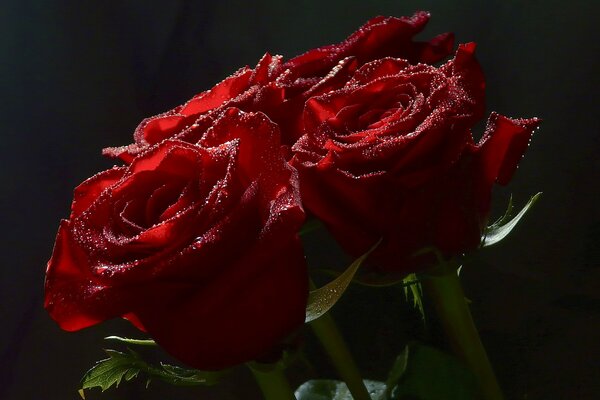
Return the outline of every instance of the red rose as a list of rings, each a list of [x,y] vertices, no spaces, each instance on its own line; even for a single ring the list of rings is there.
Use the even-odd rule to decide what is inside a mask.
[[[399,18],[378,16],[370,20],[340,43],[328,45],[313,49],[282,64],[285,71],[279,78],[279,84],[286,89],[285,102],[272,110],[270,114],[288,136],[297,139],[302,135],[302,110],[307,99],[342,87],[359,67],[370,61],[385,57],[397,57],[405,59],[412,63],[423,63],[432,64],[445,58],[452,52],[454,39],[452,33],[444,33],[427,42],[414,42],[412,38],[424,28],[430,17],[429,13],[420,10],[412,16]]]
[[[363,253],[380,238],[384,239],[372,257],[380,268],[389,271],[405,272],[420,265],[410,256],[426,246],[434,246],[447,256],[457,255],[478,246],[489,213],[491,188],[494,182],[507,184],[539,120],[514,120],[493,114],[490,118],[485,136],[478,144],[474,143],[470,128],[482,117],[484,110],[484,80],[480,68],[473,55],[475,44],[460,45],[454,59],[439,68],[422,64],[412,65],[405,60],[388,58],[366,63],[342,89],[308,100],[304,115],[305,134],[293,148],[295,155],[291,162],[299,171],[301,195],[306,208],[323,221],[345,249],[354,256]]]
[[[406,59],[412,63],[425,63],[432,64],[441,60],[451,53],[453,46],[453,34],[445,33],[437,36],[428,42],[412,42],[413,37],[418,33],[423,30],[430,17],[430,13],[423,11],[418,11],[411,17],[403,17],[399,18],[378,16],[368,21],[341,43],[323,46],[309,51],[284,63],[284,68],[291,70],[294,78],[308,79],[313,77],[322,78],[343,59],[347,57],[354,57],[360,65],[384,57],[397,57]]]
[[[298,197],[296,172],[281,158],[278,128],[262,114],[248,114],[230,108],[217,120],[197,145],[174,139],[165,140],[141,154],[128,167],[115,167],[90,178],[75,189],[71,217],[61,222],[52,256],[47,267],[45,307],[64,330],[78,330],[110,318],[123,316],[148,333],[173,356],[194,367],[208,370],[224,368],[262,356],[303,324],[308,290],[305,262],[297,232],[305,217]]]
[[[254,69],[243,68],[210,89],[195,96],[187,102],[167,112],[143,120],[134,132],[134,143],[127,146],[108,148],[102,153],[110,157],[118,157],[128,163],[138,154],[147,148],[168,138],[175,138],[192,143],[196,142],[227,107],[236,107],[248,112],[262,112],[280,126],[283,144],[291,146],[301,135],[301,117],[305,102],[308,98],[342,87],[358,67],[367,62],[382,57],[390,56],[406,58],[412,62],[434,63],[446,57],[452,50],[453,38],[451,34],[442,34],[427,42],[413,42],[412,37],[424,28],[430,16],[425,12],[418,12],[409,18],[379,17],[373,18],[342,42],[311,50],[284,63],[281,56],[272,56],[266,53]]]
[[[195,96],[184,104],[166,112],[143,120],[134,131],[134,143],[128,146],[105,148],[103,154],[110,157],[118,157],[127,163],[131,162],[134,157],[149,147],[169,138],[174,138],[194,144],[221,115],[223,111],[230,107],[235,107],[245,111],[264,111],[274,107],[283,101],[284,89],[275,82],[281,71],[281,56],[272,56],[267,53],[258,63],[255,69],[244,67],[212,88]]]

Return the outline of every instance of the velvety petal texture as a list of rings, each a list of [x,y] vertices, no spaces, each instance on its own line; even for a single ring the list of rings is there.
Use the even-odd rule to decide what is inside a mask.
[[[303,135],[292,148],[293,156],[291,163],[299,171],[302,200],[307,210],[323,221],[342,246],[353,256],[361,255],[382,237],[383,241],[372,255],[373,267],[383,271],[406,273],[426,266],[426,260],[413,255],[424,247],[435,247],[448,257],[459,255],[478,246],[489,213],[491,189],[494,182],[506,185],[526,147],[539,120],[513,120],[494,114],[490,118],[486,133],[479,144],[474,143],[470,130],[484,115],[485,82],[481,69],[474,56],[475,44],[470,43],[459,46],[453,59],[438,68],[424,64],[413,64],[405,58],[381,58],[361,65],[342,88],[307,99],[303,117]]]
[[[211,370],[224,368],[267,355],[303,324],[308,291],[307,274],[302,248],[297,233],[304,219],[299,193],[296,172],[283,159],[278,127],[263,114],[245,113],[235,107],[223,111],[196,144],[172,138],[164,140],[133,158],[130,165],[102,172],[81,184],[75,191],[70,219],[61,222],[53,254],[47,266],[45,307],[64,330],[78,330],[110,318],[124,316],[149,333],[167,351],[192,367]]]

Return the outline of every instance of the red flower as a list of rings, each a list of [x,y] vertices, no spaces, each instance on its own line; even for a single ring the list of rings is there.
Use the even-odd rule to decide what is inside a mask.
[[[485,137],[478,144],[474,144],[470,129],[482,116],[484,111],[484,80],[480,68],[473,55],[475,44],[461,45],[453,60],[438,68],[422,64],[414,65],[403,59],[385,58],[364,64],[343,88],[308,100],[304,114],[305,135],[292,147],[295,154],[291,162],[299,171],[302,199],[306,208],[325,223],[342,246],[353,255],[361,255],[380,238],[385,239],[372,256],[382,270],[406,272],[419,266],[419,261],[411,257],[416,251],[428,246],[436,246],[445,256],[453,256],[477,247],[489,213],[491,188],[494,182],[507,184],[539,120],[514,120],[494,114],[490,117]]]
[[[228,108],[197,145],[174,139],[165,140],[136,157],[128,167],[116,167],[98,174],[75,188],[71,217],[61,222],[52,256],[47,267],[45,307],[63,329],[74,331],[121,315],[146,331],[171,354],[191,366],[202,369],[219,369],[257,358],[269,352],[283,339],[303,324],[308,290],[305,263],[297,232],[305,217],[298,197],[296,173],[285,162],[281,154],[278,128],[262,114],[248,114]]]
[[[413,42],[412,38],[418,33],[423,30],[430,17],[429,12],[419,11],[411,17],[403,17],[399,18],[378,16],[370,20],[339,44],[328,45],[311,50],[284,63],[284,68],[291,69],[293,78],[302,79],[308,79],[313,77],[322,78],[343,59],[347,57],[354,57],[359,66],[371,61],[385,57],[395,57],[407,59],[411,63],[424,63],[433,64],[443,59],[451,53],[453,45],[453,34],[445,33],[437,36],[428,42]]]
[[[103,150],[103,154],[110,157],[118,157],[127,163],[131,162],[134,157],[153,145],[157,144],[166,139],[174,138],[191,143],[196,142],[213,124],[221,115],[223,111],[231,107],[235,107],[245,111],[263,111],[274,107],[283,101],[284,89],[274,82],[282,70],[281,63],[281,56],[272,56],[267,53],[258,63],[255,69],[244,67],[212,88],[195,96],[184,104],[166,112],[143,120],[134,131],[134,143],[127,146],[107,148]]]
[[[427,42],[414,42],[412,38],[424,28],[430,17],[429,13],[420,10],[412,16],[399,18],[378,16],[368,21],[342,42],[313,49],[282,64],[285,71],[279,79],[281,85],[286,88],[286,101],[280,106],[272,110],[275,121],[281,125],[287,136],[297,140],[302,135],[302,110],[307,99],[313,96],[317,96],[342,87],[357,69],[366,63],[384,57],[397,57],[406,59],[411,63],[422,63],[433,64],[445,58],[452,52],[454,39],[452,33],[444,33]]]
[[[442,34],[427,42],[413,42],[412,37],[423,29],[430,16],[425,12],[418,12],[409,18],[379,17],[373,18],[342,42],[311,50],[284,63],[281,56],[265,54],[254,69],[243,68],[210,89],[195,96],[187,102],[167,112],[143,120],[134,132],[134,143],[130,145],[105,149],[103,153],[111,157],[118,157],[128,163],[145,149],[166,139],[173,138],[193,143],[197,141],[227,107],[236,107],[247,112],[262,112],[280,126],[283,144],[291,146],[301,135],[301,117],[305,102],[308,98],[342,87],[356,69],[366,62],[383,57],[390,56],[406,58],[412,62],[434,63],[449,55],[452,50],[453,38],[451,34]]]

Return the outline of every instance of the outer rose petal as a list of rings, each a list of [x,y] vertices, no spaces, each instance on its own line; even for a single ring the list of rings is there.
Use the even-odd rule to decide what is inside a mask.
[[[416,60],[422,63],[433,64],[438,62],[452,53],[454,42],[454,33],[444,33],[435,37],[428,42],[422,42],[416,43]]]
[[[475,56],[476,44],[472,42],[464,44],[460,44],[453,59],[440,68],[455,79],[457,83],[454,87],[461,90],[461,94],[466,102],[471,105],[470,110],[473,116],[473,121],[478,121],[484,116],[485,106],[485,81],[481,67]]]
[[[360,64],[384,57],[392,57],[405,58],[413,63],[422,62],[432,63],[441,60],[451,52],[453,39],[451,34],[440,35],[428,43],[414,43],[411,38],[424,28],[429,19],[429,13],[420,10],[411,17],[394,18],[376,17],[370,20],[340,44],[329,45],[311,50],[286,62],[284,66],[292,71],[295,77],[323,76],[342,59],[349,56],[355,56]]]
[[[110,289],[100,284],[91,284],[94,278],[87,268],[86,260],[87,256],[74,242],[70,236],[68,221],[62,220],[59,228],[52,256],[48,264],[46,273],[44,306],[54,320],[58,322],[61,328],[68,331],[75,331],[98,323],[104,320],[118,316],[119,312],[115,310],[112,300],[107,304],[102,300]]]
[[[529,144],[532,134],[542,121],[536,118],[528,119],[512,119],[493,112],[489,117],[485,133],[479,144],[480,150],[478,155],[485,180],[490,186],[494,181],[504,186],[509,182],[516,169],[518,164]]]
[[[384,172],[356,178],[334,168],[332,164],[322,163],[313,167],[298,167],[302,199],[308,210],[322,220],[342,247],[355,256],[360,256],[381,237],[380,226],[380,221],[386,218],[385,198],[389,198],[389,191],[384,190],[385,184]]]
[[[239,264],[228,266],[229,273],[217,275],[209,285],[186,283],[157,282],[156,288],[148,287],[149,291],[158,295],[134,312],[151,336],[171,354],[192,367],[207,370],[217,370],[258,358],[272,350],[273,344],[281,342],[292,332],[303,324],[308,288],[306,269],[302,261],[303,255],[298,240],[291,243],[277,243],[275,247],[264,247],[257,249],[251,257],[242,259]],[[220,262],[218,255],[215,259],[203,261],[216,264]]]
[[[241,69],[212,88],[197,95],[184,104],[164,113],[145,119],[139,124],[134,133],[134,143],[127,146],[105,148],[102,153],[106,156],[122,159],[125,163],[130,163],[133,158],[149,146],[154,145],[166,139],[176,136],[193,124],[196,119],[201,115],[217,109],[224,103],[231,101],[240,96],[252,86],[250,80],[253,74],[253,70],[246,67]]]
[[[260,84],[264,85],[269,83],[275,79],[282,71],[282,56],[277,55],[273,56],[267,52],[261,59],[254,70],[252,75],[250,79],[253,84]]]
[[[196,115],[216,108],[225,102],[232,99],[241,94],[247,89],[250,84],[250,80],[252,76],[252,70],[247,68],[243,68],[211,89],[196,96],[187,102],[182,108],[180,112],[184,116]]]
[[[88,179],[78,186],[74,191],[73,200],[71,208],[71,218],[74,218],[78,216],[88,208],[106,188],[114,184],[121,179],[126,169],[122,167],[115,167],[112,169],[101,172]]]

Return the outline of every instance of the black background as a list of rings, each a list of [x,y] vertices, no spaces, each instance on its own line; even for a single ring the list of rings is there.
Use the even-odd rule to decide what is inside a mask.
[[[494,206],[499,214],[511,192],[519,207],[536,191],[544,191],[541,201],[509,238],[496,247],[481,252],[463,270],[464,281],[477,324],[509,399],[593,399],[600,391],[600,247],[598,83],[599,61],[598,1],[293,1],[128,1],[33,1],[3,0],[0,9],[0,120],[2,244],[0,307],[0,399],[76,399],[79,380],[85,370],[102,357],[103,335],[136,333],[122,321],[113,321],[76,333],[62,333],[42,308],[44,266],[50,255],[59,219],[68,216],[72,190],[83,179],[113,164],[100,156],[100,148],[130,143],[132,130],[143,117],[167,110],[224,78],[242,65],[253,65],[265,51],[290,57],[316,46],[340,41],[369,18],[378,15],[408,15],[419,9],[431,10],[432,18],[422,38],[453,30],[458,42],[477,41],[477,54],[486,74],[488,109],[513,117],[541,116],[544,120],[509,188],[497,189]],[[398,288],[377,291],[353,288],[334,311],[367,378],[381,379],[394,357],[410,338],[440,340],[424,328]],[[137,384],[124,384],[118,391],[88,394],[88,398],[117,399],[251,399],[260,396],[249,374],[241,368],[216,389],[172,388],[157,383],[147,391]],[[306,344],[312,364],[300,363],[289,372],[295,384],[311,376],[334,377],[307,331]]]

